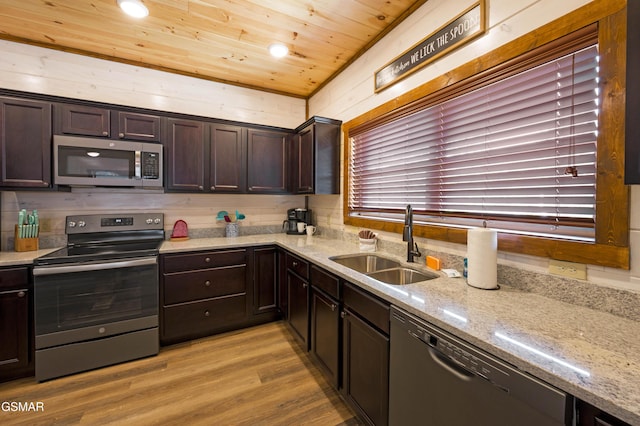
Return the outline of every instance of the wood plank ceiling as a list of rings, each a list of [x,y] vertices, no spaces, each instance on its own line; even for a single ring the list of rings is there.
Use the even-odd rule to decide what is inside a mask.
[[[142,19],[131,18],[123,14],[115,0],[0,0],[0,38],[116,61],[247,87],[304,98],[308,98],[369,48],[378,40],[427,0],[142,0],[149,10],[149,16]],[[289,55],[280,59],[272,58],[266,49],[272,42],[281,42],[289,47]]]

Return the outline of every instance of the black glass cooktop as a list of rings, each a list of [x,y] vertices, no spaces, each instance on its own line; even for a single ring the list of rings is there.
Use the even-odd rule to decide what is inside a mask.
[[[124,259],[158,255],[162,240],[153,240],[151,241],[142,241],[120,242],[113,244],[96,244],[76,246],[68,246],[55,251],[34,260],[34,265],[48,265],[70,263],[81,263],[93,261]]]

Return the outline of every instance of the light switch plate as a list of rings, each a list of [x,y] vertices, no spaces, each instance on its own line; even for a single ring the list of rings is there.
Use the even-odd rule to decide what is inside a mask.
[[[549,262],[549,273],[556,275],[577,279],[586,280],[587,276],[586,265],[584,264],[555,260],[551,259]]]

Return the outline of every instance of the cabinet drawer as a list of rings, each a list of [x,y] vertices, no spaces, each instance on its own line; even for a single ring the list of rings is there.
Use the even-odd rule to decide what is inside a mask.
[[[246,301],[246,295],[217,298],[171,306],[163,309],[164,320],[162,333],[163,339],[167,341],[202,336],[236,325],[245,320],[247,316]]]
[[[26,288],[29,282],[28,268],[24,267],[16,268],[4,269],[0,270],[0,292],[2,291]]]
[[[345,305],[349,307],[363,318],[386,334],[389,334],[390,322],[390,305],[358,288],[346,282],[343,287],[343,301]]]
[[[336,277],[313,265],[311,267],[311,284],[319,288],[332,297],[339,300],[339,279]]]
[[[164,304],[168,305],[190,301],[246,292],[246,266],[242,265],[233,266],[202,270],[169,274],[164,274]]]
[[[242,264],[246,264],[246,250],[243,249],[239,250],[233,250],[209,252],[200,252],[185,254],[177,254],[165,255],[163,259],[163,272],[168,273],[186,271],[197,269],[204,269]]]
[[[304,279],[309,279],[309,263],[296,256],[287,253],[286,258],[286,265],[288,269],[294,272]]]

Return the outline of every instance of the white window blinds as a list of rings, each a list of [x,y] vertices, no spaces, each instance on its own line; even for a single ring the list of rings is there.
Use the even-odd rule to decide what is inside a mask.
[[[504,232],[588,241],[594,241],[596,165],[596,144],[598,128],[598,45],[592,45],[444,101],[355,132],[349,135],[350,151],[348,208],[351,215],[397,221],[407,204],[412,204],[418,222],[462,227],[479,225],[483,221]]]

